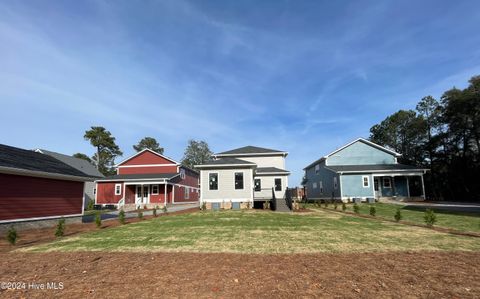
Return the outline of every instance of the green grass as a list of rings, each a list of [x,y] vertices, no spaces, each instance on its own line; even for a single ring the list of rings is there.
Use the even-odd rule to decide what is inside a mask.
[[[38,252],[53,251],[157,251],[212,252],[264,253],[303,253],[326,252],[363,252],[417,250],[455,250],[476,251],[480,250],[480,238],[458,236],[439,232],[429,229],[367,219],[320,210],[315,212],[298,214],[252,211],[200,212],[189,214],[162,217],[108,229],[99,230],[28,248],[21,250]]]
[[[480,214],[468,213],[451,212],[443,210],[434,210],[437,216],[437,223],[434,225],[466,232],[480,232]],[[425,224],[424,219],[424,215],[425,207],[417,207],[384,203],[377,203],[373,205],[376,207],[376,217],[382,217],[393,220],[393,217],[397,209],[400,208],[402,215],[402,220],[408,221],[420,224]],[[369,215],[370,204],[363,203],[359,205],[361,214]],[[353,204],[347,204],[347,211],[353,212]],[[315,208],[315,205],[309,204],[309,208]],[[328,208],[334,209],[331,203]],[[341,211],[341,206],[337,209]]]

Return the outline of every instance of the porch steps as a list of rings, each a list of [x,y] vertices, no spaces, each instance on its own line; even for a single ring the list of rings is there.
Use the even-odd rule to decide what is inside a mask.
[[[276,211],[281,212],[289,212],[291,211],[287,205],[285,199],[281,198],[282,199],[276,199]]]

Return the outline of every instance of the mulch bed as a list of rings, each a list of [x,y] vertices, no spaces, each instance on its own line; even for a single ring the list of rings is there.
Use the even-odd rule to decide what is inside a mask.
[[[96,252],[54,253],[10,253],[0,253],[0,282],[14,281],[39,284],[50,282],[63,283],[63,290],[0,290],[0,298],[46,298],[59,297],[82,298],[147,298],[170,297],[197,298],[291,298],[295,297],[388,298],[422,297],[435,298],[480,298],[480,253],[454,252],[404,252],[353,254],[310,254],[264,255],[213,253],[118,253]]]
[[[25,230],[18,231],[19,238],[15,246],[11,246],[6,240],[4,236],[1,236],[0,243],[0,253],[10,251],[15,249],[37,245],[50,242],[56,239],[55,235],[54,235],[56,228],[54,227]],[[73,224],[67,224],[65,230],[65,236],[71,236],[90,231],[99,230],[94,223],[77,223]],[[157,217],[164,217],[170,215],[175,215],[198,212],[198,207],[174,212],[168,212],[167,214],[159,213]],[[102,221],[102,225],[101,229],[116,227],[121,225],[117,219],[112,219],[110,220]],[[144,216],[144,220],[141,220],[137,218],[126,218],[126,224],[138,222],[153,218],[153,216]]]

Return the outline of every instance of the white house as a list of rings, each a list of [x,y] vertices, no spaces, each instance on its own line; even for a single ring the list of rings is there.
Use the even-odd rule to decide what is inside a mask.
[[[246,146],[241,148],[219,153],[213,155],[213,160],[205,164],[194,166],[200,170],[200,177],[201,191],[200,198],[201,204],[206,203],[208,207],[218,208],[222,207],[227,208],[231,207],[236,208],[244,207],[248,206],[252,207],[255,201],[263,202],[272,199],[272,191],[277,199],[283,199],[285,195],[285,191],[288,185],[288,177],[290,172],[285,169],[285,159],[288,154],[287,152],[252,146]]]

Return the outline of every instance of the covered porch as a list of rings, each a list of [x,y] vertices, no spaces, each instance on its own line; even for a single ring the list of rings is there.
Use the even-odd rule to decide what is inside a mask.
[[[425,200],[425,191],[423,173],[412,173],[408,174],[400,173],[397,174],[393,173],[386,173],[373,174],[374,192],[375,198],[380,199],[385,198],[399,200]]]
[[[175,189],[173,184],[166,182],[151,182],[148,181],[144,182],[125,182],[124,187],[124,205],[135,205],[136,208],[141,207],[147,206],[149,208],[157,206],[162,206],[166,204],[173,204],[175,196]]]

